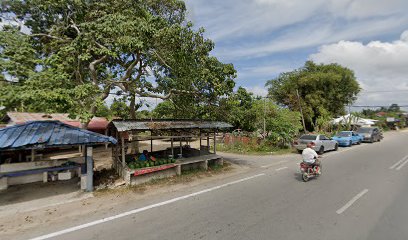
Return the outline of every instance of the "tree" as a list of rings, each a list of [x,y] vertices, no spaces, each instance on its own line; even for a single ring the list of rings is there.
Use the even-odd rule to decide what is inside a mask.
[[[225,117],[226,121],[230,123],[236,127],[241,129],[245,131],[252,131],[256,130],[255,121],[254,123],[255,116],[255,112],[253,109],[255,100],[253,94],[249,92],[243,87],[239,87],[236,93],[232,94],[225,102],[225,107],[228,111],[222,111],[222,113]]]
[[[118,117],[125,120],[130,118],[130,109],[128,105],[126,103],[126,99],[122,98],[123,99],[114,99],[112,105],[111,103],[110,110],[113,118],[114,117]]]
[[[266,85],[268,88],[269,96],[273,98],[278,104],[285,106],[292,110],[298,111],[300,105],[302,108],[308,130],[313,130],[315,125],[322,125],[321,120],[340,115],[345,114],[345,106],[354,102],[360,90],[360,88],[352,70],[348,69],[337,64],[319,65],[309,61],[301,68],[290,72],[282,73],[276,78],[267,82]],[[297,96],[298,89],[300,101]]]
[[[254,102],[253,110],[255,114],[253,121],[255,125],[256,129],[263,129],[264,119],[265,121],[265,126],[266,134],[265,138],[272,142],[275,145],[284,145],[292,141],[294,137],[298,136],[299,131],[302,127],[300,116],[300,112],[292,111],[286,108],[282,108],[270,101],[266,101],[263,99],[259,99]]]
[[[398,104],[390,104],[392,105],[388,108],[388,112],[400,112],[400,108]]]
[[[192,23],[185,21],[186,8],[183,1],[175,0],[140,0],[136,1],[126,0],[76,1],[45,1],[39,0],[17,1],[7,0],[2,2],[1,18],[14,17],[13,21],[23,23],[31,32],[27,35],[14,26],[12,31],[7,30],[10,34],[9,38],[24,38],[29,48],[34,50],[35,60],[40,60],[34,67],[35,72],[28,74],[26,80],[17,76],[22,89],[17,89],[25,95],[35,96],[36,86],[42,86],[41,91],[47,96],[55,92],[70,114],[80,117],[86,124],[96,113],[98,108],[103,106],[105,100],[113,90],[118,90],[127,95],[126,102],[130,103],[130,117],[135,119],[138,106],[138,97],[150,97],[164,99],[176,99],[185,95],[203,102],[206,98],[211,101],[232,91],[234,86],[235,70],[231,64],[224,64],[209,55],[214,46],[213,41],[203,38],[204,29],[194,30]],[[36,101],[19,100],[27,104],[36,105]],[[25,57],[26,53],[18,53],[19,59]],[[6,59],[13,65],[15,60]],[[11,70],[5,74],[13,75]]]

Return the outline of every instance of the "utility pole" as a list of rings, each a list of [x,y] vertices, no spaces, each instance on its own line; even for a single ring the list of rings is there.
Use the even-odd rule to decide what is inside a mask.
[[[296,90],[297,98],[298,98],[298,102],[299,106],[302,119],[303,127],[305,134],[306,132],[305,122],[302,109],[300,99],[299,93],[297,88]]]
[[[263,132],[265,138],[266,126],[266,97],[264,97],[264,112],[263,127]]]

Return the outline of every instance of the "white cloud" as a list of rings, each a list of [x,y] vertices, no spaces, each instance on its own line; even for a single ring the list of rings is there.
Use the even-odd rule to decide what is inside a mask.
[[[190,18],[199,26],[203,26],[207,31],[206,35],[216,41],[217,53],[223,59],[229,61],[245,58],[254,58],[268,56],[275,53],[320,46],[342,40],[359,40],[393,33],[400,31],[408,25],[408,16],[405,11],[408,7],[408,0],[311,0],[307,1],[301,0],[255,0],[251,1],[237,0],[225,0],[221,1],[211,0],[187,0],[188,9],[191,13]]]
[[[266,90],[268,89],[262,86],[252,86],[250,87],[244,87],[247,91],[252,93],[256,96],[260,96],[264,97],[267,96],[268,91]]]
[[[389,105],[393,103],[404,104],[408,104],[407,92],[403,91],[408,89],[408,30],[401,34],[400,39],[390,42],[372,41],[366,44],[360,42],[344,41],[333,44],[322,46],[317,53],[311,55],[310,59],[319,63],[336,63],[354,70],[356,76],[361,85],[364,90],[360,95],[356,104],[361,105]]]
[[[268,80],[274,76],[276,76],[283,72],[291,71],[293,67],[286,66],[279,64],[273,63],[268,64],[270,65],[260,65],[248,67],[245,67],[240,70],[239,79],[253,79],[266,78],[263,80]]]

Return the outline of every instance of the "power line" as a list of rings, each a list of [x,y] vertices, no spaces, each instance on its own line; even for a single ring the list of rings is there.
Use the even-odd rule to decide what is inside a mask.
[[[349,107],[358,108],[379,108],[384,107],[388,108],[392,105],[354,105]],[[398,107],[408,107],[408,105],[398,105]]]
[[[365,93],[387,93],[402,92],[408,92],[408,90],[382,90],[368,91],[364,90],[360,92]]]

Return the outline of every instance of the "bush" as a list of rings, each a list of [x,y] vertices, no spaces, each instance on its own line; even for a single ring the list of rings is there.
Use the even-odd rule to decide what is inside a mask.
[[[257,138],[251,138],[251,140],[249,143],[237,142],[232,143],[228,144],[218,144],[217,147],[218,150],[224,152],[239,153],[243,154],[254,153],[282,153],[291,152],[291,150],[290,146],[284,145],[286,146],[278,146],[272,141],[265,139],[267,140],[261,140]]]

